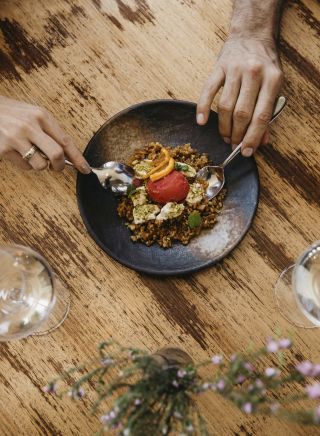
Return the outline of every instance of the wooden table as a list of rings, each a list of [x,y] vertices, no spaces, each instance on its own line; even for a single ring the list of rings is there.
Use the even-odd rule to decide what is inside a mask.
[[[92,435],[99,427],[98,417],[90,417],[87,408],[89,402],[59,401],[43,393],[40,388],[60,370],[90,357],[100,339],[112,336],[125,344],[132,344],[154,350],[167,344],[179,345],[197,360],[221,352],[228,354],[244,349],[252,339],[259,345],[279,326],[284,333],[288,329],[295,333],[295,350],[290,359],[293,364],[304,358],[319,360],[320,344],[319,330],[296,330],[281,317],[275,307],[273,289],[280,271],[292,262],[307,245],[320,238],[319,194],[320,190],[319,103],[319,29],[320,5],[314,0],[293,0],[287,6],[282,23],[281,54],[286,81],[283,92],[289,99],[288,107],[272,129],[272,146],[261,148],[257,156],[261,180],[261,202],[252,229],[238,248],[219,265],[188,278],[156,279],[139,274],[122,266],[104,254],[87,234],[78,212],[75,194],[75,173],[67,169],[63,174],[43,173],[15,173],[11,166],[1,163],[0,190],[0,243],[23,243],[42,252],[73,293],[73,303],[71,313],[62,327],[50,335],[0,345],[0,435]],[[227,34],[232,1],[215,0],[59,0],[52,2],[41,0],[2,0],[0,15],[1,79],[0,94],[46,106],[83,149],[92,135],[109,116],[134,103],[155,98],[178,98],[196,101],[201,87]],[[199,399],[211,432],[220,435],[293,435],[316,434],[316,430],[279,422],[275,419],[246,417],[219,397],[212,395]]]

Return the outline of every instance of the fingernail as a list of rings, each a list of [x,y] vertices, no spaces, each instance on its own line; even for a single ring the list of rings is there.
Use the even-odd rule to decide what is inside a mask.
[[[235,149],[237,146],[237,144],[232,144],[232,150],[236,150]]]
[[[87,162],[86,162],[82,164],[81,167],[82,171],[84,174],[88,174],[91,173],[91,168]]]
[[[203,124],[204,122],[204,115],[202,113],[198,113],[200,114],[197,114],[197,123],[199,124]]]
[[[230,144],[231,140],[229,139],[231,138],[223,137],[224,142],[228,144]]]
[[[242,150],[242,154],[244,157],[248,157],[252,156],[253,152],[254,152],[253,148],[249,147],[247,147]]]

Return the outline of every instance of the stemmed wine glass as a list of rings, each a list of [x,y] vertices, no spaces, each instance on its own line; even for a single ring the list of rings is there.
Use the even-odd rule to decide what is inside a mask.
[[[38,253],[27,247],[16,245],[0,247],[0,341],[5,341],[22,338],[32,335],[41,335],[49,333],[61,325],[67,316],[70,308],[70,293],[62,284],[45,259]]]
[[[320,241],[317,241],[306,249],[300,256],[295,264],[288,267],[282,272],[275,286],[275,296],[278,307],[282,315],[291,323],[298,327],[307,328],[313,328],[320,327]]]

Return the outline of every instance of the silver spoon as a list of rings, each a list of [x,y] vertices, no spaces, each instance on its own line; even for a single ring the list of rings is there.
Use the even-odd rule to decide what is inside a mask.
[[[224,170],[227,165],[240,153],[242,145],[242,141],[236,148],[226,159],[223,163],[217,166],[207,166],[199,170],[196,176],[197,179],[205,180],[208,184],[205,194],[209,200],[213,198],[220,192],[223,187],[225,183],[225,177]],[[284,96],[280,96],[277,100],[275,106],[272,117],[269,123],[270,124],[278,117],[284,108],[286,104],[286,99]]]
[[[113,161],[111,161],[103,164],[101,167],[97,168],[91,167],[91,171],[96,175],[102,187],[106,190],[109,186],[113,193],[117,195],[122,195],[127,193],[127,187],[132,184],[134,176],[134,172],[133,168],[125,164]],[[65,164],[74,167],[73,163],[65,159]]]

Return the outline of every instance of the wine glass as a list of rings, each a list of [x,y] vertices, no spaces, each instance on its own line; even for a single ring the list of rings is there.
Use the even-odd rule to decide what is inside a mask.
[[[288,267],[282,272],[275,286],[275,296],[278,307],[282,315],[291,323],[298,327],[307,328],[313,328],[320,327],[320,241],[317,241],[306,249],[300,256],[295,264]]]
[[[16,245],[0,247],[0,341],[6,341],[26,337],[30,335],[41,335],[49,333],[61,325],[67,316],[70,308],[70,293],[62,284],[45,259],[38,253],[27,247]]]

